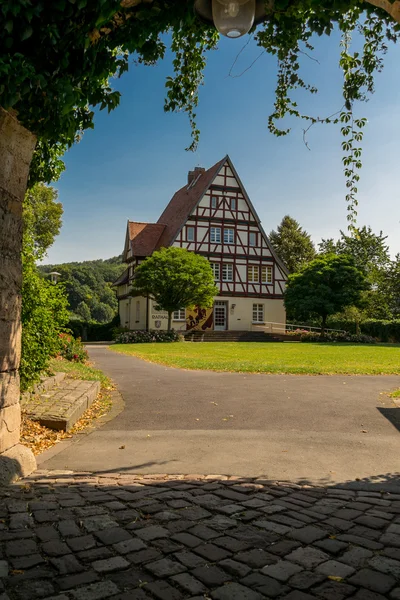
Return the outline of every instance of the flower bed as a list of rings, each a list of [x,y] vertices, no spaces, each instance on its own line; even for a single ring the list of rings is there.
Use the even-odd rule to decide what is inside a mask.
[[[81,341],[80,338],[75,339],[74,337],[70,335],[62,332],[59,336],[59,355],[64,358],[70,361],[83,363],[88,360],[88,354]]]

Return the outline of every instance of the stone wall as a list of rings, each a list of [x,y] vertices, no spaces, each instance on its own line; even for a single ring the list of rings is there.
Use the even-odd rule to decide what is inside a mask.
[[[32,134],[20,125],[16,117],[0,107],[0,482],[4,483],[18,475],[22,475],[32,471],[35,465],[34,457],[28,450],[19,444],[21,414],[19,400],[19,379],[18,372],[21,350],[21,295],[22,275],[21,260],[22,238],[22,204],[26,188],[30,164],[36,140]]]

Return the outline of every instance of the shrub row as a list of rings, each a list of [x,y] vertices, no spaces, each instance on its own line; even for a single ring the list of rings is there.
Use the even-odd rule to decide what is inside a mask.
[[[180,341],[181,335],[177,332],[173,330],[169,332],[162,330],[154,330],[152,331],[129,331],[121,333],[115,337],[115,342],[123,344],[128,343],[142,343],[165,342],[175,342]]]
[[[72,333],[75,338],[80,338],[85,341],[111,341],[120,330],[119,326],[120,322],[119,315],[116,315],[113,320],[107,323],[99,323],[91,321],[85,321],[77,319],[71,319],[66,326]]]
[[[400,342],[400,319],[394,320],[384,320],[366,319],[359,324],[361,334],[373,337],[378,341],[387,342]],[[349,333],[356,334],[357,325],[355,321],[351,321],[332,318],[327,320],[327,328],[334,329],[344,330]],[[317,327],[320,327],[319,322],[310,322],[305,325]],[[299,329],[301,329],[301,325],[299,325]]]
[[[400,342],[400,319],[394,320],[377,320],[369,319],[362,322],[360,326],[362,333],[372,336],[383,342]]]
[[[312,332],[302,332],[300,336],[300,342],[334,342],[341,343],[345,342],[350,343],[356,343],[371,344],[376,343],[376,339],[374,337],[362,334],[340,333],[333,333],[335,332],[326,333],[322,338],[320,333]]]

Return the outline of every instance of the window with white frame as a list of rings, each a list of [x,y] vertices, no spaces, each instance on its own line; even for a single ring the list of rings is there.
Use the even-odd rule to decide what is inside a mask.
[[[273,275],[272,266],[262,266],[262,272],[261,270],[262,280],[261,278],[262,283],[268,283],[268,284],[273,282]]]
[[[215,227],[211,227],[210,230],[210,242],[216,243],[220,243],[221,241],[221,228]]]
[[[249,246],[256,246],[257,244],[257,233],[255,232],[249,232]]]
[[[227,244],[233,244],[234,242],[234,229],[230,228],[225,228],[224,231],[224,243]]]
[[[139,322],[140,320],[140,300],[136,301],[136,322]]]
[[[176,321],[185,321],[186,318],[185,309],[180,309],[176,311],[174,311],[173,316],[173,320]]]
[[[213,273],[214,279],[216,281],[220,281],[220,263],[211,263],[210,262]]]
[[[247,271],[248,277],[248,282],[253,283],[258,283],[259,281],[259,266],[257,265],[248,265]]]
[[[192,226],[188,226],[186,227],[187,241],[194,241],[195,239],[195,228]]]
[[[211,207],[215,209],[218,207],[218,198],[216,196],[212,196],[211,199]]]
[[[233,280],[233,264],[229,263],[225,263],[222,267],[222,281],[227,282],[232,282]]]
[[[253,304],[252,317],[252,322],[255,323],[263,323],[264,321],[264,305],[262,304]]]
[[[230,201],[230,209],[232,210],[236,210],[236,198],[231,198]]]

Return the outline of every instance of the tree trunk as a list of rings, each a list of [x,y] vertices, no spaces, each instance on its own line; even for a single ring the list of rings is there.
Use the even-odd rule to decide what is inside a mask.
[[[18,477],[32,472],[36,466],[34,457],[30,450],[19,444],[21,419],[19,377],[18,372],[21,350],[21,321],[20,316],[21,304],[22,271],[21,262],[22,240],[22,204],[26,189],[30,164],[36,141],[35,136],[20,125],[15,117],[0,107],[0,483],[7,483]]]
[[[322,339],[325,335],[326,323],[327,319],[327,315],[323,315],[322,317],[321,328],[321,337]]]
[[[396,22],[400,23],[400,0],[365,0],[370,4],[376,7],[380,8],[389,14]]]
[[[169,332],[171,331],[172,317],[173,312],[172,314],[172,312],[168,312],[168,318],[167,331]]]

